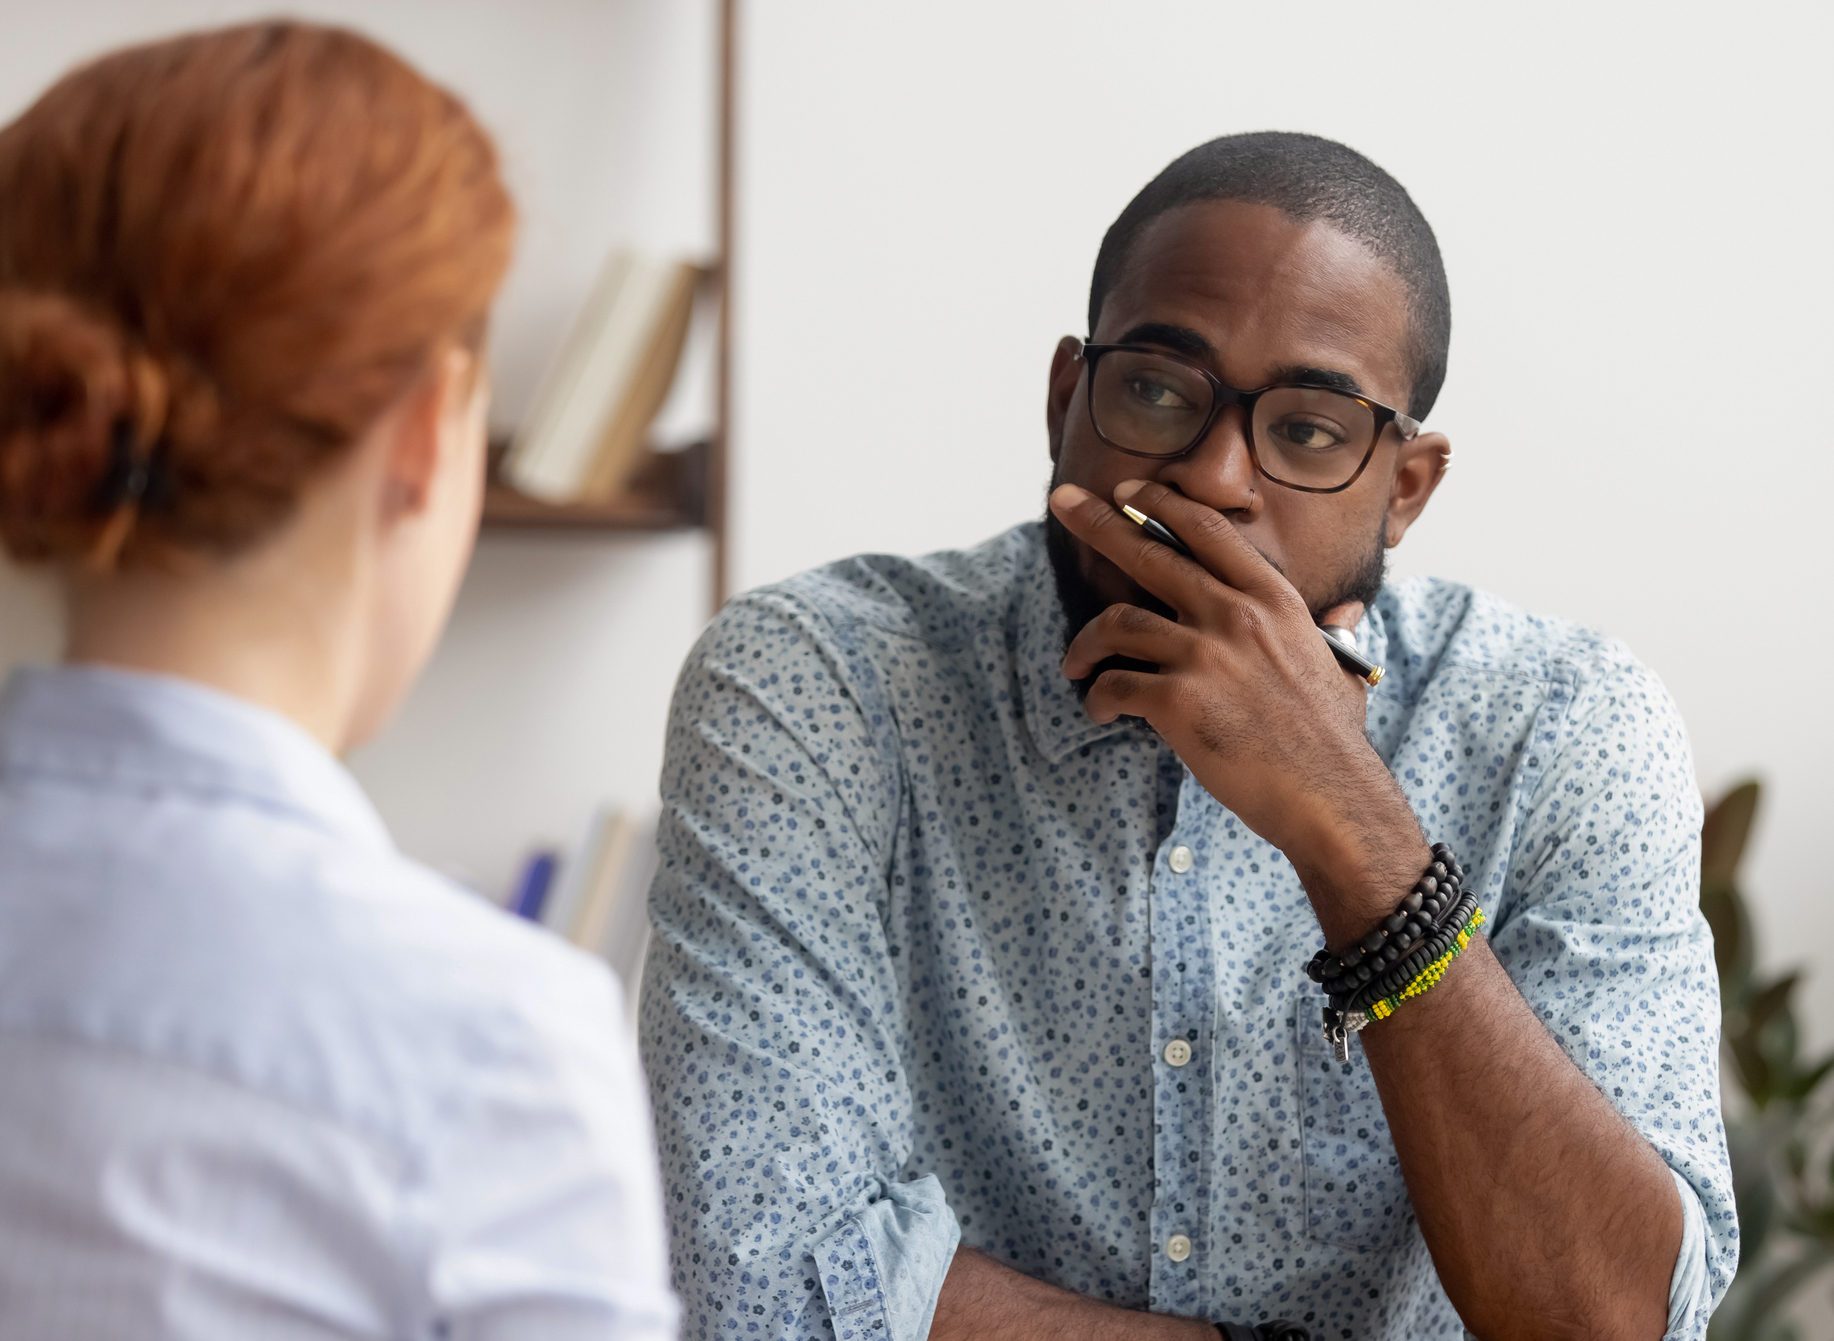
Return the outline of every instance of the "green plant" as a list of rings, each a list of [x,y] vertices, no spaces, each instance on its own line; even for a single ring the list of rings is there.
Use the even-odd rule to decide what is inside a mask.
[[[1834,1268],[1834,1084],[1825,1083],[1834,1071],[1834,1053],[1815,1060],[1804,1055],[1792,1001],[1801,972],[1762,977],[1755,971],[1756,939],[1736,875],[1758,807],[1760,786],[1748,780],[1709,809],[1703,828],[1700,906],[1712,930],[1722,998],[1727,1132],[1740,1228],[1740,1271],[1710,1326],[1709,1341],[1796,1341],[1798,1330],[1789,1320],[1797,1294]]]

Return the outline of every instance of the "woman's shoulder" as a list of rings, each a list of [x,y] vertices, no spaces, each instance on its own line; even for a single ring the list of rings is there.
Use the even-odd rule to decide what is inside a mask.
[[[14,933],[0,942],[0,1027],[66,1047],[102,1050],[130,1063],[194,1070],[404,1148],[414,1148],[453,1109],[454,1095],[500,1083],[539,1095],[562,1075],[616,1065],[610,1037],[626,1031],[616,980],[605,965],[385,846],[352,843],[289,824],[258,834],[195,827],[134,853],[115,843],[0,870],[0,900]]]
[[[327,1032],[326,1043],[366,1058],[366,1068],[402,1097],[401,1121],[423,1133],[452,1113],[455,1095],[472,1105],[499,1086],[532,1097],[560,1095],[580,1073],[607,1072],[617,1064],[615,1043],[626,1033],[620,989],[610,967],[539,926],[517,918],[426,866],[398,854],[344,849],[324,855],[304,896],[292,898],[289,914],[260,933],[272,971],[302,1001],[290,1024],[305,1033]]]

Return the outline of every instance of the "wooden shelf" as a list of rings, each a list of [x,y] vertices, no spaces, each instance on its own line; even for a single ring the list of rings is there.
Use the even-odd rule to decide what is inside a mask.
[[[501,483],[496,467],[505,443],[494,443],[483,517],[485,532],[545,532],[586,536],[700,530],[710,538],[710,609],[717,610],[726,598],[729,566],[728,491],[729,428],[732,417],[732,262],[734,254],[734,167],[736,155],[736,95],[738,0],[718,0],[716,143],[716,254],[712,259],[709,282],[718,304],[714,378],[714,422],[707,440],[678,451],[650,451],[618,498],[602,504],[551,504],[527,497]]]
[[[482,522],[487,530],[547,530],[581,532],[654,532],[708,527],[707,491],[710,445],[704,441],[677,451],[651,451],[618,497],[602,503],[551,503],[526,496],[493,478],[487,488]]]

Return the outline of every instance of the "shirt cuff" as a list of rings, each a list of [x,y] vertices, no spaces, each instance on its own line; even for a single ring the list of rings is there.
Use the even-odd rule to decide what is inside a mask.
[[[1691,1184],[1671,1168],[1680,1196],[1684,1220],[1683,1235],[1669,1290],[1669,1319],[1664,1341],[1694,1341],[1705,1336],[1712,1300],[1706,1257],[1706,1228],[1704,1211]]]
[[[959,1224],[946,1203],[940,1182],[932,1175],[906,1183],[882,1183],[879,1198],[816,1241],[810,1248],[833,1324],[836,1341],[871,1337],[878,1341],[920,1341],[927,1336],[938,1296],[960,1238]]]

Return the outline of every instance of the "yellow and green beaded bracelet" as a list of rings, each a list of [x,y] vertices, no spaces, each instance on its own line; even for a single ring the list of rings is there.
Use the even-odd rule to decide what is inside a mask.
[[[1371,1020],[1387,1019],[1403,1002],[1423,995],[1439,982],[1449,966],[1466,948],[1479,928],[1485,924],[1485,916],[1481,908],[1475,908],[1470,918],[1458,932],[1447,950],[1428,964],[1401,990],[1370,1005],[1365,1012]]]

